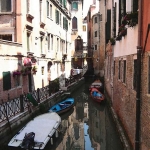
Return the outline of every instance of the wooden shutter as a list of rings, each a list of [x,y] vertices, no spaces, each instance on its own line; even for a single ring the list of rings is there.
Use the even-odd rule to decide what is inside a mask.
[[[3,72],[3,89],[4,91],[7,90],[11,89],[11,78],[10,71],[6,72]]]
[[[106,43],[108,43],[109,39],[110,41],[111,33],[111,10],[107,10],[107,17],[106,30]]]

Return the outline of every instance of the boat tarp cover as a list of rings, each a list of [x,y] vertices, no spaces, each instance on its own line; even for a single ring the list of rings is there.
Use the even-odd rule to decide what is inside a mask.
[[[15,138],[17,140],[23,140],[24,137],[26,133],[34,132],[35,134],[35,139],[34,137],[35,142],[44,142],[44,141],[46,138],[57,125],[59,121],[60,122],[57,117],[58,116],[54,116],[57,118],[54,119],[53,117],[53,120],[48,117],[45,117],[48,115],[43,116],[45,115],[42,115],[39,117],[34,118],[34,120],[30,121],[23,129]],[[42,116],[44,117],[41,117]]]

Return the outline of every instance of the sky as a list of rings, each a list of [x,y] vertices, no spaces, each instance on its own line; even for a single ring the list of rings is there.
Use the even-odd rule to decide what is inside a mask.
[[[87,17],[87,13],[91,4],[92,4],[93,0],[84,0],[83,9],[83,19],[86,15]]]

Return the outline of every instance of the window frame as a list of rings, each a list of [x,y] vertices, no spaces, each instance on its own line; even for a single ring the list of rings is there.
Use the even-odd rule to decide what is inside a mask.
[[[72,7],[72,10],[78,10],[78,2],[74,2],[76,1],[72,2],[72,6],[71,4]]]
[[[3,0],[2,0],[0,0],[0,13],[4,13],[2,14],[8,13],[12,13],[13,9],[12,11],[13,7],[11,6],[13,6],[12,2],[14,2],[11,0],[7,0],[7,1],[10,1],[11,2],[10,6],[10,10],[4,11],[2,11],[2,9],[3,3],[2,5],[3,1],[2,3]],[[6,0],[5,0],[4,0],[6,3],[9,3],[7,2],[6,1]]]

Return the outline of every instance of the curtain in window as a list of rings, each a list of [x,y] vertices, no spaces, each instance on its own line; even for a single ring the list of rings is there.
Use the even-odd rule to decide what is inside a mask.
[[[72,29],[77,29],[77,18],[75,17],[73,17],[72,22]]]
[[[0,0],[1,12],[11,12],[11,0]]]

